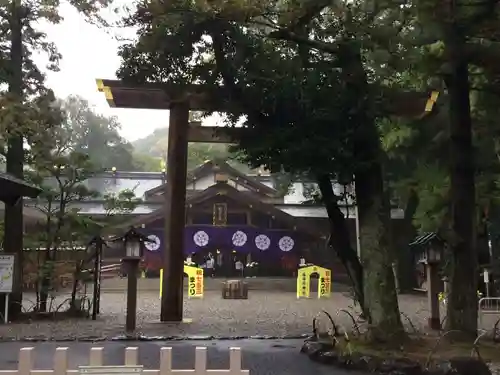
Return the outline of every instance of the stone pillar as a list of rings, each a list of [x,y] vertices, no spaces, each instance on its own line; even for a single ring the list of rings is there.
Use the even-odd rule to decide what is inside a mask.
[[[164,208],[165,218],[163,272],[163,291],[161,301],[161,312],[160,321],[165,322],[181,322],[183,318],[183,276],[184,256],[183,252],[184,246],[185,211],[187,167],[188,130],[189,116],[189,105],[185,103],[174,103],[170,108],[168,148],[166,177],[167,181],[164,194],[165,198]]]

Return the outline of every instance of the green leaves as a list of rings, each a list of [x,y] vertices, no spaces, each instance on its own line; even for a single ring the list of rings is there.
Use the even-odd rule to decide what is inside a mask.
[[[275,39],[261,37],[271,28],[280,29],[275,23],[276,18],[264,19],[261,15],[266,12],[284,12],[287,5],[292,15],[296,10],[303,17],[308,11],[308,7],[292,10],[293,4],[279,5],[272,2],[255,8],[253,3],[203,4],[188,5],[180,0],[161,5],[157,4],[140,5],[134,15],[127,20],[139,30],[138,43],[124,46],[120,53],[123,60],[118,76],[134,82],[177,82],[183,84],[194,82],[218,86],[223,83],[232,99],[226,106],[228,124],[234,126],[243,114],[247,118],[242,124],[248,129],[238,146],[247,156],[244,160],[254,166],[264,165],[274,171],[281,171],[284,166],[290,173],[302,172],[315,173],[327,171],[351,175],[355,164],[352,136],[363,124],[365,113],[370,96],[370,92],[349,91],[342,75],[342,64],[336,58],[317,51],[305,51],[301,46]],[[330,14],[331,27],[338,27],[338,20]],[[261,27],[263,22],[268,22],[267,29]],[[241,22],[241,27],[231,21]],[[329,36],[318,34],[321,39]]]
[[[276,172],[306,173],[353,174],[363,150],[354,150],[354,137],[374,137],[363,130],[371,116],[377,117],[381,141],[388,158],[386,164],[392,187],[399,197],[407,196],[403,190],[418,188],[422,206],[417,215],[418,225],[427,228],[438,225],[446,206],[448,145],[446,94],[442,80],[446,69],[443,40],[445,27],[451,22],[462,23],[468,36],[469,59],[478,68],[473,75],[475,124],[479,166],[478,185],[482,194],[489,198],[496,194],[493,181],[497,175],[499,149],[495,130],[498,104],[497,54],[498,28],[492,20],[497,18],[497,10],[486,12],[493,2],[474,0],[459,3],[453,18],[440,2],[428,0],[412,4],[391,1],[315,2],[236,1],[232,2],[172,1],[167,3],[141,4],[127,22],[139,30],[138,43],[126,45],[121,51],[122,61],[119,77],[136,82],[174,82],[185,84],[196,82],[210,86],[225,85],[232,100],[226,106],[229,127],[241,122],[247,129],[236,150],[243,151],[242,160],[256,166],[264,165]],[[399,90],[427,91],[441,88],[440,112],[422,120],[402,120],[388,116],[387,93]],[[360,50],[370,87],[353,89],[345,72],[352,67],[352,50]],[[481,25],[470,23],[481,16]],[[436,218],[431,224],[425,219],[432,216]]]
[[[120,125],[115,117],[108,117],[98,114],[91,108],[86,100],[77,96],[70,96],[60,103],[65,115],[64,124],[72,149],[79,153],[88,155],[89,161],[96,167],[109,170],[114,167],[118,170],[134,170],[136,165],[132,154],[133,148],[131,144],[121,137],[119,133]]]
[[[117,215],[130,213],[134,211],[137,206],[142,203],[142,199],[136,197],[134,190],[130,189],[125,189],[117,193],[109,193],[104,195],[104,207],[107,216]]]
[[[59,61],[61,57],[56,47],[38,27],[43,22],[58,23],[61,19],[59,12],[60,0],[13,0],[1,2],[0,7],[0,84],[4,84],[0,90],[0,135],[3,140],[7,140],[11,135],[26,137],[29,143],[35,142],[38,135],[61,121],[61,114],[58,107],[54,107],[54,94],[43,85],[45,77],[41,68],[36,65],[33,59],[33,54],[42,55],[47,63],[47,68],[51,70],[57,70]],[[106,24],[100,13],[104,8],[112,5],[112,0],[70,0],[69,2],[85,15],[89,21]],[[22,50],[18,51],[12,48],[13,26],[21,24]],[[12,80],[19,65],[22,65],[22,78],[21,87],[14,89]],[[11,95],[16,91],[21,90],[20,95]],[[2,152],[6,145],[0,144],[0,151]],[[11,92],[6,91],[9,83]]]

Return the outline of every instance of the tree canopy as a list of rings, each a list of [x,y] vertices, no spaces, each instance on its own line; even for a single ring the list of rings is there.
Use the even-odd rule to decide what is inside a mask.
[[[91,108],[86,100],[77,96],[70,96],[61,102],[61,107],[65,115],[64,128],[66,129],[69,139],[68,146],[72,148],[74,151],[89,155],[90,161],[97,167],[109,170],[114,167],[120,170],[135,170],[137,166],[134,160],[133,151],[133,146],[119,135],[120,125],[117,119],[113,117],[108,117],[98,114]]]
[[[244,21],[238,14],[230,13],[230,7],[196,7],[180,1],[162,5],[140,6],[129,22],[140,29],[138,43],[125,46],[120,53],[124,61],[118,74],[123,78],[138,82],[167,80],[183,84],[197,82],[217,88],[221,83],[232,99],[224,104],[229,124],[234,126],[244,116],[245,133],[239,140],[238,148],[244,151],[243,159],[255,166],[263,165],[276,172],[306,173],[317,180],[332,225],[331,243],[344,263],[353,280],[357,296],[368,319],[379,336],[390,330],[400,332],[401,323],[395,293],[386,293],[394,290],[394,276],[392,271],[388,221],[389,208],[383,185],[382,152],[375,120],[389,113],[379,110],[376,106],[383,91],[377,75],[368,73],[362,61],[359,46],[341,18],[333,12],[325,20],[340,36],[334,44],[336,53],[315,50],[307,45],[292,43],[271,36],[266,28],[251,13]],[[349,181],[356,175],[357,196],[364,253],[363,262],[365,272],[361,274],[361,265],[349,241],[345,220],[339,209],[330,182],[332,178]],[[278,4],[270,4],[269,11],[280,11]]]
[[[323,253],[326,264],[334,259],[332,248],[345,265],[364,313],[377,337],[387,339],[390,331],[402,332],[391,264],[400,261],[390,238],[389,201],[404,205],[408,234],[413,224],[419,231],[434,230],[447,241],[447,275],[451,282],[447,323],[450,328],[476,335],[477,329],[477,287],[478,239],[487,237],[493,220],[500,222],[498,187],[500,135],[496,119],[498,115],[499,51],[498,0],[469,0],[447,3],[431,0],[417,2],[376,0],[283,2],[250,0],[242,2],[173,0],[168,2],[139,2],[124,24],[137,29],[137,40],[121,47],[119,77],[137,83],[152,82],[203,85],[214,102],[208,113],[226,110],[228,126],[244,125],[236,146],[194,144],[190,146],[188,169],[209,159],[233,159],[255,167],[265,166],[278,176],[302,175],[317,183],[318,195],[327,210],[330,226],[330,248]],[[57,69],[59,54],[43,33],[36,32],[37,21],[59,22],[59,1],[14,0],[0,5],[0,127],[1,139],[0,150],[7,158],[7,172],[23,177],[23,141],[31,145],[29,155],[42,157],[50,164],[62,165],[91,162],[99,168],[160,170],[168,142],[166,128],[132,145],[121,138],[117,120],[96,114],[82,98],[70,97],[59,107],[53,105],[54,96],[44,85],[44,76],[32,60],[33,52],[44,50],[51,69]],[[347,226],[332,188],[332,178],[344,184],[355,182],[362,252],[359,259],[350,242]],[[6,225],[6,248],[22,249],[22,233],[14,230],[22,221],[19,209],[8,209]],[[91,22],[105,23],[99,16],[100,7],[110,6],[111,0],[70,0]],[[224,90],[226,101],[212,94],[211,89]],[[72,155],[87,155],[85,160],[64,161]],[[67,146],[60,154],[53,152]],[[48,168],[42,162],[37,168]]]
[[[33,60],[33,55],[38,52],[46,55],[47,68],[57,70],[60,55],[54,45],[47,38],[46,34],[37,29],[41,21],[56,23],[60,21],[59,8],[62,3],[58,0],[12,0],[0,2],[0,133],[2,142],[0,150],[6,157],[6,171],[18,178],[23,178],[25,158],[24,146],[26,141],[30,144],[35,144],[42,133],[61,122],[60,110],[54,104],[54,94],[44,86],[44,75],[41,68],[37,66]],[[10,300],[11,306],[11,317],[15,318],[21,312],[22,302],[23,246],[23,221],[22,204],[7,206],[5,210],[5,226],[4,245],[8,252],[15,253],[17,258],[13,293]],[[111,4],[112,0],[70,0],[69,3],[74,6],[91,22],[102,22],[100,11]]]
[[[452,328],[472,333],[477,329],[477,253],[475,244],[476,198],[490,206],[496,193],[496,130],[485,123],[497,106],[489,81],[496,78],[497,34],[494,24],[498,19],[497,0],[469,1],[447,7],[436,1],[413,2],[373,1],[277,2],[177,2],[140,4],[126,22],[139,29],[137,42],[124,46],[120,52],[123,62],[119,72],[120,77],[137,82],[176,82],[182,84],[198,83],[227,90],[230,100],[223,104],[231,127],[244,116],[246,131],[236,147],[245,152],[243,159],[254,165],[265,165],[272,170],[306,174],[316,179],[332,225],[331,244],[353,275],[363,266],[363,282],[355,276],[358,296],[366,306],[369,320],[380,328],[397,327],[399,318],[395,296],[384,292],[393,289],[393,276],[389,266],[395,259],[389,239],[388,207],[389,195],[414,207],[408,210],[421,228],[432,228],[443,234],[449,244],[450,278],[452,282],[448,324]],[[354,174],[356,183],[356,198],[359,209],[362,248],[365,255],[359,264],[349,244],[337,233],[346,233],[331,187],[331,178],[348,183]],[[473,142],[484,146],[478,154],[473,152]],[[479,126],[472,131],[472,118],[479,120]],[[474,176],[477,172],[480,177],[475,191]],[[427,105],[417,98],[426,95]]]

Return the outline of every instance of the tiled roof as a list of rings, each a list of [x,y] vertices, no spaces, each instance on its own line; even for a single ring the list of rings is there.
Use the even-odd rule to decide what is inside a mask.
[[[14,199],[14,200],[20,197],[20,196],[24,197],[35,198],[41,193],[41,189],[9,174],[4,172],[0,172],[0,200],[4,202],[9,202]]]

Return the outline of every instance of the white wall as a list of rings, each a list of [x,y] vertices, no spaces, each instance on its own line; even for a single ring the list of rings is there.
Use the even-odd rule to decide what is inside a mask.
[[[287,204],[298,204],[302,203],[305,199],[304,194],[304,188],[303,183],[299,182],[294,182],[290,188],[287,195],[285,195],[284,199],[284,203]]]
[[[294,182],[290,188],[289,192],[284,198],[284,204],[300,204],[305,201],[304,192],[304,186],[302,182]],[[332,186],[335,194],[338,195],[342,195],[344,191],[344,186],[335,182],[332,182]],[[347,201],[348,204],[353,204],[354,200],[352,197],[348,196]],[[353,186],[348,186],[346,189],[348,193],[353,190]]]

